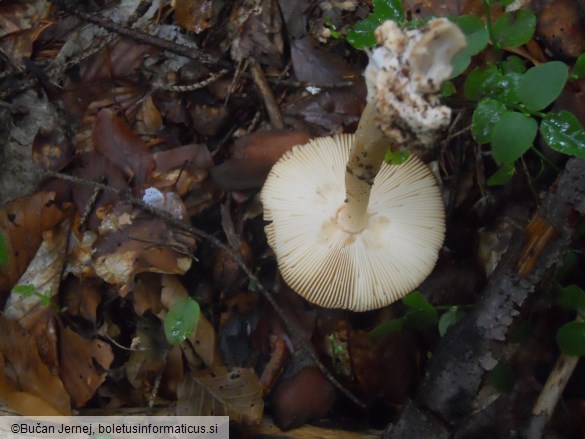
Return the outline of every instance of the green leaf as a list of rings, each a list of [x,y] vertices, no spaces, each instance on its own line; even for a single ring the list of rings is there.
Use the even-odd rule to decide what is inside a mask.
[[[361,50],[367,48],[372,47],[376,44],[375,31],[378,26],[385,20],[393,20],[400,24],[404,21],[404,12],[401,0],[374,0],[373,5],[373,12],[369,14],[367,18],[355,24],[353,28],[349,30],[347,37],[347,41],[357,49]]]
[[[438,314],[435,308],[431,304],[427,302],[419,291],[415,291],[402,298],[402,301],[409,309],[405,316],[405,326],[412,329],[425,329],[436,324],[438,321]]]
[[[585,53],[582,53],[577,59],[571,73],[570,78],[574,80],[575,79],[579,79],[585,77]]]
[[[536,17],[533,12],[527,9],[522,9],[512,12],[506,12],[496,19],[492,26],[492,37],[493,41],[497,47],[516,47],[527,43],[533,36],[536,26]]]
[[[509,365],[499,362],[494,368],[488,375],[488,383],[498,390],[504,392],[509,391],[513,388],[515,381],[515,376],[514,371]]]
[[[513,106],[519,102],[519,98],[517,92],[519,83],[522,77],[522,75],[518,73],[512,72],[504,74],[498,71],[487,78],[481,86],[482,91],[484,96],[488,96],[498,100],[509,106]]]
[[[24,296],[32,296],[36,294],[37,294],[37,290],[35,286],[31,284],[26,284],[28,285],[16,285],[13,289],[12,291],[16,294],[18,294]]]
[[[502,0],[499,2],[503,5],[501,6],[505,6],[509,5],[515,1],[516,0]]]
[[[494,125],[500,121],[502,114],[508,111],[507,107],[502,103],[492,98],[485,98],[478,102],[472,116],[472,126],[471,130],[473,138],[480,144],[484,144],[490,142]]]
[[[557,333],[556,338],[557,343],[562,352],[568,355],[582,356],[585,355],[585,322],[570,322],[562,326]]]
[[[368,336],[375,338],[386,336],[399,332],[403,329],[404,323],[404,318],[400,318],[398,319],[392,319],[385,322],[379,325],[373,329],[368,333]]]
[[[453,306],[446,312],[442,315],[438,322],[438,330],[441,337],[443,337],[449,328],[454,325],[462,319],[465,314],[465,312],[461,310],[458,306]]]
[[[5,266],[8,262],[8,249],[6,243],[5,237],[4,237],[3,233],[0,232],[0,266]]]
[[[515,166],[512,164],[504,164],[493,175],[489,177],[486,184],[490,187],[496,186],[503,185],[509,182],[511,178],[515,175]]]
[[[481,69],[477,68],[473,70],[468,74],[464,84],[464,92],[466,97],[470,100],[478,100],[482,97],[484,92],[483,87],[484,82],[492,76],[500,73],[495,65],[490,65],[485,69]]]
[[[456,89],[452,81],[446,80],[441,83],[441,87],[440,90],[441,96],[446,97],[450,96],[456,93]]]
[[[510,164],[524,154],[532,145],[536,136],[538,126],[536,121],[532,118],[517,112],[506,112],[501,117],[499,122],[494,125],[492,132],[492,151],[494,159],[497,163]]]
[[[50,303],[51,299],[51,295],[49,291],[46,291],[38,295],[39,299],[40,297],[40,302],[43,307],[48,307]]]
[[[541,122],[540,131],[544,139],[551,148],[559,152],[579,157],[585,157],[585,133],[578,119],[571,113],[564,110],[558,113],[548,113]]]
[[[454,22],[459,27],[466,37],[467,45],[465,52],[470,55],[474,55],[479,53],[487,46],[489,38],[489,34],[483,21],[479,17],[472,15],[462,15],[457,17],[451,17],[450,21]]]
[[[538,111],[550,105],[559,95],[564,87],[568,77],[568,67],[563,63],[559,61],[554,61],[536,66],[528,70],[522,77],[518,86],[518,95],[521,101],[529,111]]]
[[[200,309],[199,305],[196,301],[189,297],[177,301],[169,310],[164,319],[164,329],[166,337],[170,344],[175,345],[179,344],[185,340],[195,329],[198,323],[200,316]]]
[[[581,288],[576,285],[570,285],[561,289],[557,300],[558,304],[562,307],[568,309],[580,311],[585,311],[585,292]]]
[[[508,57],[500,63],[502,73],[506,74],[507,73],[517,73],[521,74],[526,71],[526,67],[523,61],[520,57],[512,55]]]
[[[465,71],[469,65],[471,61],[471,56],[465,51],[461,51],[452,58],[451,61],[452,71],[449,79],[455,78]]]
[[[395,152],[390,149],[387,149],[384,159],[386,163],[393,165],[399,165],[405,162],[411,155],[410,151],[397,151]]]

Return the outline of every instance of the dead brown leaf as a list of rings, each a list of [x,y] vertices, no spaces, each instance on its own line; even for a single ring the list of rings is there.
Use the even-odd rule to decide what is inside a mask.
[[[211,26],[218,11],[214,11],[214,6],[214,2],[210,0],[174,0],[173,4],[175,11],[175,16],[180,25],[190,32],[199,33],[207,29]]]
[[[336,84],[344,81],[353,80],[360,77],[361,73],[355,68],[350,67],[348,63],[341,57],[330,52],[319,46],[316,40],[312,36],[307,36],[301,39],[295,40],[291,43],[291,57],[294,70],[297,80],[311,85],[318,86]]]
[[[59,375],[72,400],[77,407],[83,407],[93,396],[98,388],[106,378],[108,369],[114,358],[110,344],[98,339],[87,340],[69,328],[62,328],[60,335],[60,361],[61,365]]]
[[[206,370],[188,375],[178,388],[177,415],[198,416],[229,416],[231,421],[253,424],[258,424],[262,419],[264,404],[262,397],[262,390],[260,382],[253,369],[238,368],[230,369],[223,367],[211,371]]]
[[[129,126],[119,117],[115,115],[112,111],[106,109],[102,109],[97,116],[93,132],[93,142],[95,150],[101,153],[110,160],[116,163],[125,173],[130,178],[134,178],[139,182],[143,182],[147,179],[154,167],[154,162],[150,153],[147,147],[137,134],[133,132]]]
[[[279,131],[262,131],[249,134],[236,140],[234,147],[234,153],[231,159],[211,169],[211,175],[214,182],[224,190],[243,190],[261,187],[273,164],[287,151],[296,145],[307,143],[310,138],[306,132],[281,130]]]
[[[62,221],[68,214],[68,208],[61,209],[53,203],[55,193],[38,192],[32,195],[19,198],[9,203],[0,210],[0,227],[5,239],[9,256],[7,265],[0,266],[0,292],[5,292],[11,289],[22,275],[35,255],[42,241],[42,234]]]
[[[199,358],[207,367],[212,368],[222,363],[219,353],[216,334],[212,324],[202,313],[196,328],[187,339],[189,344]],[[168,310],[179,300],[189,296],[187,291],[180,281],[176,276],[166,275],[162,275],[162,284],[161,301]],[[185,351],[188,362],[192,369],[198,368],[199,364],[196,359],[194,361],[189,353]],[[187,346],[183,346],[184,350],[187,351]],[[165,318],[162,314],[160,318]]]
[[[21,415],[67,415],[71,413],[69,396],[60,378],[50,372],[48,367],[41,361],[35,341],[18,323],[0,316],[0,361],[1,365],[0,382],[0,397]]]
[[[237,61],[244,61],[248,58],[252,57],[264,64],[274,66],[282,66],[283,54],[282,21],[278,4],[275,0],[240,0],[232,10],[228,26],[228,32],[230,33],[231,51],[232,58]]]
[[[132,289],[135,275],[144,272],[183,274],[190,268],[192,260],[190,256],[194,247],[194,239],[182,236],[177,239],[167,227],[162,219],[144,215],[142,211],[132,207],[126,203],[120,202],[109,211],[103,212],[99,238],[95,243],[94,265],[96,273],[107,282],[120,287],[120,294],[125,295]]]
[[[57,334],[54,308],[55,304],[51,299],[59,293],[62,272],[67,252],[67,243],[70,229],[69,221],[65,220],[60,226],[43,233],[43,241],[37,253],[18,282],[19,285],[34,286],[38,294],[44,295],[45,299],[43,299],[37,295],[21,295],[12,290],[4,309],[4,316],[11,320],[18,321],[25,330],[35,338],[40,355],[44,362],[53,370],[58,370]],[[48,304],[42,300],[50,300]]]

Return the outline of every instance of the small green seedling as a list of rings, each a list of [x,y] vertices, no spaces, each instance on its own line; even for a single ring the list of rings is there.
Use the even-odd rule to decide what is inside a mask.
[[[414,291],[401,299],[402,303],[407,306],[408,310],[402,318],[388,320],[370,331],[368,335],[375,338],[389,335],[400,331],[405,328],[410,329],[422,330],[436,325],[438,321],[438,313],[434,306],[427,302],[419,291]]]
[[[12,291],[13,293],[27,297],[31,296],[35,296],[39,298],[43,307],[47,307],[50,305],[51,297],[50,291],[39,292],[35,286],[31,284],[25,285],[16,285]]]
[[[565,324],[557,331],[556,340],[558,345],[562,352],[568,355],[581,356],[585,356],[585,321],[585,291],[577,285],[570,285],[561,289],[556,302],[563,308],[576,311],[578,316],[577,320]]]
[[[1,232],[0,234],[0,267],[6,265],[8,262],[8,249],[6,243],[5,237]]]
[[[350,375],[350,372],[347,367],[345,359],[348,353],[347,342],[341,340],[334,334],[330,334],[327,338],[329,344],[330,354],[331,359],[335,369],[338,374],[346,377]]]
[[[438,328],[439,334],[442,338],[444,336],[449,328],[459,322],[465,315],[465,313],[460,306],[451,306],[446,312],[442,314],[438,322]]]
[[[171,345],[176,345],[182,343],[196,328],[200,318],[200,305],[193,299],[189,297],[177,301],[169,310],[164,319],[163,325],[166,338]]]

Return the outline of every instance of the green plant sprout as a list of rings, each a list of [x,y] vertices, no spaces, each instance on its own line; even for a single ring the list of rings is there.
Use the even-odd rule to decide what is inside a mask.
[[[544,161],[548,160],[533,146],[538,132],[553,150],[576,157],[585,157],[585,132],[577,118],[569,111],[549,112],[545,111],[558,97],[568,81],[585,77],[585,54],[579,56],[570,74],[568,66],[559,61],[552,61],[527,69],[522,59],[513,55],[482,67],[477,67],[468,74],[463,86],[466,99],[477,102],[472,117],[471,132],[475,141],[480,144],[490,144],[494,160],[501,167],[486,181],[489,186],[505,184],[515,173],[515,162],[531,149]],[[451,17],[451,21],[458,25],[466,37],[467,48],[454,57],[452,61],[453,70],[451,78],[457,77],[469,67],[472,57],[484,51],[490,42],[495,48],[517,47],[528,43],[533,37],[536,27],[536,16],[528,8],[505,12],[493,21],[491,7],[498,3],[502,6],[510,5],[513,0],[483,0],[486,19],[471,15]],[[376,42],[374,31],[384,20],[394,20],[401,26],[410,28],[420,26],[424,21],[407,21],[401,0],[374,0],[372,13],[365,19],[355,24],[347,35],[348,42],[358,49],[366,49],[374,46]],[[442,93],[445,97],[454,94],[456,90],[452,82],[446,81],[442,86]],[[394,163],[396,157],[386,156],[387,162]]]
[[[395,319],[391,319],[380,324],[368,333],[369,337],[377,338],[390,335],[405,329],[424,330],[436,325],[440,336],[443,337],[449,328],[459,322],[465,316],[464,306],[434,306],[424,299],[423,295],[418,291],[414,291],[402,299],[403,304],[407,305],[407,310],[402,317]],[[446,311],[439,317],[439,311]]]
[[[389,320],[379,325],[368,333],[369,336],[374,338],[386,336],[400,331],[403,329],[411,329],[422,330],[436,325],[438,321],[438,313],[436,308],[423,298],[421,293],[417,290],[407,295],[401,299],[402,303],[408,308],[403,317]]]
[[[559,329],[556,335],[556,340],[558,345],[562,352],[568,355],[581,356],[585,356],[585,291],[577,285],[570,285],[561,288],[557,297],[557,304],[563,308],[576,311],[577,315],[577,320],[565,324]]]
[[[178,301],[170,308],[165,317],[163,323],[165,335],[168,342],[172,345],[177,345],[181,343],[194,332],[197,326],[200,318],[200,307],[197,301],[189,297]]]
[[[13,293],[27,297],[34,296],[40,299],[42,307],[47,307],[50,305],[51,297],[52,297],[50,291],[39,292],[35,286],[31,284],[25,285],[16,285],[12,291]]]
[[[348,377],[351,374],[347,367],[345,359],[348,355],[347,342],[341,340],[334,334],[330,334],[327,338],[329,344],[330,354],[333,364],[337,373],[340,375]]]
[[[0,234],[0,266],[5,266],[8,262],[8,249],[6,243],[5,237],[1,232]]]

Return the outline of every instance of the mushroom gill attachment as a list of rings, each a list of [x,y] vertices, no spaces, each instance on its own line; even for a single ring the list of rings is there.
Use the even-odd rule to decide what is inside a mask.
[[[307,144],[294,147],[274,165],[261,192],[265,220],[269,222],[265,228],[269,244],[275,252],[281,274],[288,285],[310,302],[324,307],[363,311],[383,307],[397,300],[420,285],[433,269],[443,242],[445,230],[444,206],[436,180],[429,168],[414,155],[401,165],[389,165],[384,162],[374,181],[367,209],[367,226],[359,232],[345,230],[339,218],[345,204],[344,177],[354,135],[344,135],[314,139]]]

